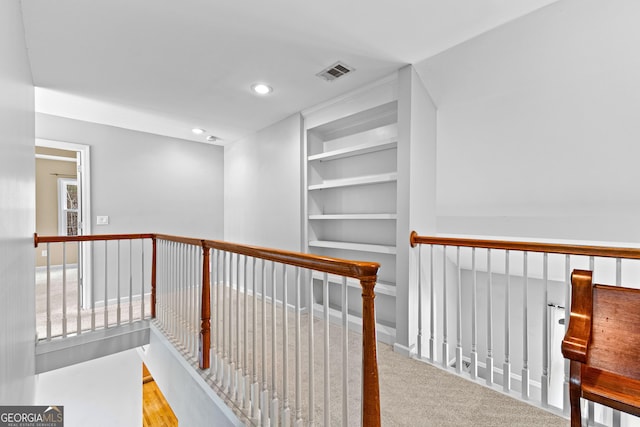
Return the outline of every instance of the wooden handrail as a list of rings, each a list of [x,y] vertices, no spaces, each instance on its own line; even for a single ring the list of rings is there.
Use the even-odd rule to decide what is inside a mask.
[[[289,265],[301,267],[362,280],[367,280],[372,278],[376,278],[380,263],[348,260],[310,254],[239,244],[215,240],[201,240],[183,237],[160,234],[155,234],[156,238],[177,242],[199,246],[204,245],[209,248],[216,249]]]
[[[53,243],[70,242],[93,241],[118,240],[154,239],[155,235],[150,233],[144,234],[115,234],[93,235],[65,236],[40,236],[36,233],[34,233],[34,246],[37,248],[40,243]]]
[[[423,236],[418,235],[416,231],[412,231],[410,238],[410,243],[413,248],[419,244],[423,244],[480,248],[506,250],[576,255],[601,257],[616,258],[640,259],[640,249],[633,248],[579,245],[563,244],[496,240]]]

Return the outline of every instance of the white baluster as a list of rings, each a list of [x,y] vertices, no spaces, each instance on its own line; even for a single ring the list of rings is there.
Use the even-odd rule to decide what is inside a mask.
[[[169,293],[169,301],[168,299],[170,318],[169,316],[168,329],[169,332],[174,338],[176,334],[176,320],[177,314],[175,300],[176,299],[177,285],[179,278],[179,263],[178,261],[179,243],[174,242],[172,246],[171,261],[171,266],[172,272]]]
[[[229,277],[230,273],[229,269],[227,266],[227,261],[231,255],[229,252],[223,252],[223,280],[222,287],[223,285],[222,316],[222,330],[223,364],[223,390],[228,391],[229,384],[228,367],[230,364],[229,359],[230,335],[230,325],[228,325],[228,320],[230,317],[229,309],[231,306],[228,302],[230,299],[230,291],[229,287],[230,281]]]
[[[548,337],[549,333],[548,316],[549,316],[548,309],[548,253],[543,253],[543,296],[542,331],[542,365],[541,388],[541,403],[544,408],[548,407],[549,387],[549,354]]]
[[[324,361],[323,365],[324,369],[324,426],[330,426],[330,377],[329,354],[330,349],[329,336],[329,289],[328,274],[324,272],[323,279],[323,306],[324,320],[323,324],[324,332],[324,353],[323,351]]]
[[[308,425],[312,427],[315,423],[314,415],[315,411],[314,380],[314,313],[313,281],[312,272],[308,272],[310,285],[308,293],[309,295],[308,307],[309,317],[308,338],[309,356],[308,362],[309,380],[309,415]]]
[[[528,252],[524,252],[523,255],[523,357],[522,380],[522,398],[527,401],[529,397],[529,379],[528,356]]]
[[[236,256],[236,324],[235,322],[236,330],[236,349],[235,353],[236,361],[235,384],[235,399],[242,408],[242,396],[243,392],[242,388],[243,382],[241,350],[240,332],[241,328],[240,319],[240,305],[241,271],[240,255],[238,253]]]
[[[77,242],[77,261],[76,275],[77,287],[77,296],[76,329],[78,335],[80,335],[82,331],[81,319],[82,297],[83,292],[82,283],[81,271],[82,267],[82,242]]]
[[[592,426],[593,425],[595,424],[594,419],[595,409],[594,402],[590,401],[587,401],[588,409],[588,425]],[[589,256],[589,271],[590,269],[593,273],[595,278],[595,261],[593,256]]]
[[[571,286],[571,278],[570,255],[566,254],[565,257],[565,266],[564,270],[565,274],[564,280],[565,286],[565,333],[568,327],[570,316]],[[567,416],[570,412],[570,398],[569,391],[570,369],[570,363],[566,358],[564,361],[564,372],[563,395],[563,413]]]
[[[342,396],[343,394],[342,404],[343,426],[349,426],[348,407],[348,398],[349,394],[348,385],[349,369],[348,356],[349,350],[348,346],[349,342],[348,337],[349,333],[348,316],[348,293],[347,278],[343,276],[342,281],[342,332],[343,336],[342,349]]]
[[[189,255],[189,250],[191,245],[184,244],[182,252],[183,266],[182,270],[181,287],[180,295],[181,299],[182,315],[181,314],[182,323],[182,344],[186,350],[189,345],[189,309],[188,305],[189,301],[188,298],[189,276],[190,272]]]
[[[140,319],[144,319],[145,317],[145,291],[144,268],[145,264],[144,249],[144,243],[141,239],[141,246],[140,244],[141,250],[141,312]]]
[[[96,281],[92,277],[91,282],[91,299],[90,303],[91,307],[91,331],[95,331],[95,290],[96,284],[95,286]],[[93,253],[93,245],[92,241],[89,241],[89,253]]]
[[[50,243],[47,242],[46,247],[47,258],[46,279],[46,338],[48,341],[51,340],[51,334],[52,329],[51,320],[51,294],[50,259]]]
[[[472,249],[472,290],[471,313],[471,355],[470,374],[472,379],[477,379],[478,366],[477,361],[478,356],[477,353],[477,280],[476,257],[476,249],[474,246]]]
[[[194,360],[197,360],[198,356],[198,342],[199,334],[197,322],[197,319],[199,311],[197,305],[198,296],[196,291],[199,280],[199,275],[198,271],[202,272],[202,265],[198,255],[199,248],[192,244],[189,255],[190,265],[189,298],[189,310],[190,352]],[[213,294],[212,290],[215,289],[215,285],[211,279],[210,282],[210,306],[212,310],[216,310],[213,304]],[[210,351],[214,349],[212,343],[213,339],[210,336]],[[214,331],[214,324],[212,323],[211,331]]]
[[[434,278],[434,254],[435,250],[434,245],[430,245],[430,277],[429,281],[430,301],[430,328],[429,351],[429,357],[432,363],[437,360],[436,353],[436,340],[435,336],[436,332],[436,302]]]
[[[462,367],[463,361],[462,354],[462,293],[460,257],[460,247],[456,247],[456,257],[457,279],[457,300],[456,304],[457,324],[457,334],[456,357],[456,372],[461,375],[462,371]]]
[[[486,371],[485,376],[487,386],[492,386],[494,381],[494,372],[493,343],[493,336],[492,307],[493,297],[492,290],[493,286],[492,279],[491,249],[487,249],[487,324],[487,348]]]
[[[214,360],[212,372],[212,378],[219,384],[220,378],[220,353],[221,349],[220,340],[221,335],[220,330],[221,321],[220,316],[220,295],[221,291],[220,276],[221,272],[220,263],[221,250],[214,249],[213,257],[213,281],[215,285],[214,291],[212,292],[214,299],[213,310],[214,324],[213,328],[215,331],[215,345],[213,345]],[[198,293],[202,292],[202,282],[200,282],[198,288]]]
[[[289,401],[289,363],[288,316],[288,273],[286,265],[282,265],[283,277],[282,305],[283,337],[283,352],[282,356],[283,360],[283,384],[282,397],[283,401],[282,422],[282,427],[288,427],[290,423],[291,411]]]
[[[616,286],[621,286],[622,280],[622,258],[616,258]],[[621,423],[621,411],[613,409],[612,416],[612,427],[620,427]]]
[[[132,323],[133,319],[133,279],[132,274],[133,266],[132,257],[133,247],[132,240],[129,240],[129,323]],[[168,249],[165,243],[165,251],[168,252]],[[166,260],[167,265],[166,267],[168,272],[168,260]],[[165,321],[166,323],[166,316]]]
[[[503,366],[503,392],[508,393],[511,389],[511,374],[510,351],[510,276],[510,250],[505,250],[505,277],[506,281],[505,288],[505,314],[504,323],[505,327],[504,331],[505,349],[505,356]]]
[[[271,390],[271,400],[270,423],[276,426],[278,425],[279,413],[279,401],[277,391],[277,365],[276,361],[277,357],[276,329],[277,311],[276,312],[277,295],[276,264],[271,261],[271,281],[272,287],[271,298],[271,345],[272,343],[271,354],[272,369],[271,376],[272,381]]]
[[[193,245],[185,245],[184,258],[185,265],[183,283],[184,331],[184,345],[188,355],[192,356],[194,334],[193,333],[193,323],[192,316],[194,309],[192,306],[192,293],[191,291],[194,278],[194,272]]]
[[[120,259],[121,253],[121,242],[119,239],[117,242],[117,268],[116,272],[117,278],[116,283],[117,287],[117,291],[116,295],[117,299],[116,323],[119,327],[121,323],[121,290],[120,267],[121,263]]]
[[[295,371],[295,408],[296,416],[295,427],[302,427],[302,396],[301,398],[302,391],[301,376],[302,378],[301,365],[301,314],[301,272],[299,267],[295,267],[295,281],[296,285],[295,294]]]
[[[422,358],[422,340],[423,320],[423,316],[422,309],[423,311],[422,290],[422,245],[418,245],[418,260],[417,264],[418,272],[417,282],[418,300],[418,324],[417,347],[417,356],[419,359]]]
[[[186,246],[183,242],[178,245],[177,260],[178,264],[175,300],[177,316],[176,319],[176,334],[175,338],[179,346],[182,342],[183,336],[183,326],[184,318],[182,302],[182,290],[184,277],[185,267],[184,255]]]
[[[443,245],[443,275],[442,284],[443,298],[442,302],[443,312],[443,331],[442,354],[442,367],[446,369],[448,366],[449,359],[448,340],[448,310],[447,303],[448,305],[447,296],[447,246]]]
[[[251,381],[248,362],[249,347],[248,326],[248,313],[249,309],[248,292],[249,273],[248,271],[249,265],[247,256],[243,256],[243,260],[244,280],[243,284],[244,288],[244,320],[243,324],[244,328],[243,334],[244,340],[243,339],[244,347],[244,363],[243,400],[242,408],[246,409],[250,409],[250,393]]]
[[[191,316],[193,312],[191,293],[191,286],[193,279],[193,261],[192,254],[193,245],[187,245],[185,249],[185,276],[183,286],[184,309],[185,311],[184,317],[185,331],[185,340],[184,344],[188,355],[191,356],[193,339],[192,318]]]
[[[104,260],[104,304],[103,308],[104,314],[103,312],[104,318],[104,329],[108,329],[108,271],[109,267],[108,262],[108,242],[106,239],[104,242],[104,249],[105,253]]]
[[[227,384],[226,389],[229,396],[233,399],[234,391],[233,379],[235,375],[235,370],[233,346],[233,276],[232,278],[234,269],[233,266],[234,253],[229,253],[228,260],[228,280],[227,284],[228,288],[228,352],[227,372],[226,377]]]
[[[228,305],[228,357],[226,379],[227,384],[226,389],[229,396],[233,399],[234,392],[233,379],[235,372],[233,341],[233,273],[234,270],[233,265],[234,253],[228,253],[228,264],[229,264],[227,277],[228,295],[227,301]]]
[[[266,275],[267,265],[263,259],[262,264],[262,320],[261,324],[262,338],[262,378],[261,409],[262,426],[267,426],[269,423],[269,397],[267,371],[267,346],[266,341],[267,323],[266,316],[267,310],[266,303],[267,297],[266,299],[267,273]]]
[[[66,252],[66,242],[62,242],[63,259],[62,272],[63,276],[62,285],[62,336],[65,337],[67,336],[67,289],[66,291],[67,286],[66,269],[67,271]]]
[[[259,402],[259,385],[257,365],[257,354],[258,350],[257,343],[257,296],[256,273],[256,258],[252,258],[252,323],[252,365],[253,381],[251,385],[251,418],[255,420],[260,419]]]

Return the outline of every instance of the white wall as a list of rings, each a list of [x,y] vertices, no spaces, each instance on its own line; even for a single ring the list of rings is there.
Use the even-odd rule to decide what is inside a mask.
[[[39,113],[36,117],[36,134],[38,138],[90,145],[91,155],[92,233],[97,234],[126,233],[165,233],[201,238],[222,239],[224,230],[223,179],[223,167],[224,153],[222,147],[198,143]],[[110,224],[97,226],[95,220],[96,215],[109,215]]]
[[[399,70],[398,131],[398,191],[397,202],[398,210],[397,233],[396,284],[397,289],[396,302],[396,344],[403,346],[406,353],[415,343],[417,332],[417,306],[412,303],[417,297],[416,277],[417,265],[415,251],[411,251],[408,243],[411,231],[415,230],[422,234],[436,233],[435,201],[436,197],[436,109],[432,99],[411,65]]]
[[[244,425],[233,412],[205,381],[191,364],[185,360],[184,356],[153,324],[150,329],[150,344],[139,351],[140,355],[177,418],[180,426],[198,427],[213,426],[224,427],[239,426]]]
[[[225,240],[233,242],[297,251],[301,250],[301,116],[296,114],[281,121],[248,137],[225,146],[224,170]]]
[[[438,106],[438,232],[638,242],[640,235],[637,218],[640,213],[640,194],[636,189],[640,176],[637,160],[640,155],[640,122],[637,117],[640,104],[640,58],[638,54],[640,3],[633,0],[606,2],[595,0],[565,0],[546,7],[417,64],[417,69]]]
[[[24,35],[20,2],[16,0],[0,1],[0,57],[2,61],[0,68],[0,149],[0,401],[3,405],[16,404],[32,404],[34,396],[34,379],[35,350],[34,345],[35,333],[33,232],[35,228],[35,171],[34,148],[34,93]]]
[[[142,426],[142,362],[136,350],[134,349],[37,375],[36,405],[64,405],[65,426],[71,427],[80,426],[106,427],[117,426]]]

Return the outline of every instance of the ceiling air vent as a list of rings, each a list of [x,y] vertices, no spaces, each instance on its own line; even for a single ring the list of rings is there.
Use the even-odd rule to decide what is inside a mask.
[[[333,81],[355,70],[354,68],[350,67],[343,63],[338,62],[315,75],[322,78],[327,81]]]

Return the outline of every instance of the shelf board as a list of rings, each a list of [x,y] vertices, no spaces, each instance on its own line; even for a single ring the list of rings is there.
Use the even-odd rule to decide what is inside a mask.
[[[369,244],[347,242],[331,241],[318,240],[314,241],[309,241],[308,245],[312,247],[318,247],[349,250],[387,254],[396,254],[396,247],[387,245]]]
[[[393,213],[370,213],[368,214],[364,213],[362,214],[312,214],[308,216],[309,220],[397,220],[397,214]]]
[[[374,290],[376,294],[382,294],[394,297],[396,296],[396,287],[393,283],[377,280]],[[360,283],[357,279],[351,278],[347,278],[347,287],[361,289]],[[328,274],[328,281],[332,283],[341,284],[342,282],[343,276],[336,275],[332,274]],[[313,278],[316,279],[323,280],[324,274],[325,273],[313,271]]]
[[[397,137],[389,138],[383,140],[364,143],[353,146],[308,156],[308,161],[313,161],[317,160],[322,161],[327,161],[370,153],[395,148],[397,147]]]
[[[308,185],[308,191],[352,186],[382,183],[397,181],[397,172],[362,176],[341,179],[327,180],[320,184]]]

